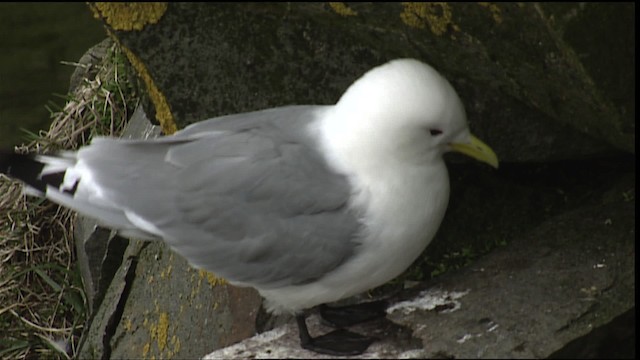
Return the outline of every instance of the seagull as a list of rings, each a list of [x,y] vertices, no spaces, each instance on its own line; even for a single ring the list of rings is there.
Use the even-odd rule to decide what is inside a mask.
[[[125,236],[148,240],[163,240],[194,267],[213,272],[235,285],[254,287],[265,299],[265,308],[274,314],[288,313],[296,316],[302,348],[331,355],[362,354],[375,339],[343,329],[349,319],[329,310],[326,315],[341,328],[317,337],[310,336],[306,324],[308,309],[356,295],[390,281],[408,268],[431,242],[445,214],[449,196],[449,180],[443,154],[453,150],[498,168],[498,158],[490,147],[470,133],[463,104],[451,84],[432,67],[415,59],[397,59],[372,69],[353,83],[335,105],[295,105],[218,117],[195,123],[172,135],[155,139],[137,140],[98,137],[77,152],[61,152],[55,155],[26,155],[5,151],[0,154],[0,172],[24,182],[26,193],[43,197],[98,221]]]

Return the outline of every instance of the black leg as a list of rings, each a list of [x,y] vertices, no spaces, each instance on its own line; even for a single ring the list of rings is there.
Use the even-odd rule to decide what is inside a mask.
[[[326,305],[320,305],[319,310],[321,317],[331,325],[337,328],[345,327],[386,316],[386,309],[388,306],[388,301],[384,300],[363,303],[339,307],[330,307]]]
[[[306,315],[297,315],[296,319],[299,331],[300,340],[302,348],[319,353],[337,356],[360,355],[367,349],[369,345],[377,339],[372,337],[368,337],[342,329],[336,330],[324,335],[314,338],[310,336],[306,324]]]
[[[303,348],[305,348],[305,345],[311,343],[312,339],[308,331],[306,323],[306,315],[296,315],[296,320],[298,327],[300,340]]]

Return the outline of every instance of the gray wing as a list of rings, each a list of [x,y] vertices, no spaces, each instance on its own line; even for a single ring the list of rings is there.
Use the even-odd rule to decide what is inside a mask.
[[[266,288],[309,282],[322,276],[338,266],[354,252],[357,245],[358,220],[346,205],[350,195],[350,187],[345,177],[330,170],[314,144],[314,140],[302,131],[314,113],[313,107],[291,107],[215,119],[194,125],[173,136],[151,141],[130,141],[101,139],[80,153],[79,158],[89,164],[96,181],[113,203],[151,224],[174,249],[196,266],[204,268],[233,281]]]

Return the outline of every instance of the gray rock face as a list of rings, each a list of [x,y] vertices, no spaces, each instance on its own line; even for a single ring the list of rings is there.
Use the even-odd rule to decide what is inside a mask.
[[[635,152],[635,117],[633,75],[633,5],[606,6],[594,4],[581,5],[493,4],[351,4],[347,5],[307,4],[177,4],[170,4],[156,23],[147,25],[140,31],[124,31],[119,23],[109,24],[121,43],[129,48],[146,67],[154,83],[166,98],[178,127],[213,116],[289,104],[334,103],[353,80],[372,67],[397,57],[414,57],[430,63],[451,81],[466,105],[472,129],[493,146],[503,161],[537,161],[558,160],[605,153],[614,149]],[[123,18],[137,16],[123,10]]]
[[[633,49],[634,5],[562,4],[235,4],[173,3],[144,12],[135,6],[104,5],[99,12],[116,40],[130,50],[130,58],[147,85],[152,105],[144,110],[167,130],[218,115],[289,104],[333,104],[352,81],[373,66],[397,57],[414,57],[433,64],[454,84],[466,106],[472,130],[495,149],[502,162],[498,172],[449,156],[452,191],[450,205],[438,235],[420,260],[403,279],[419,285],[396,295],[398,301],[421,300],[390,312],[386,319],[356,327],[355,331],[379,335],[382,340],[361,357],[537,357],[577,355],[576,345],[593,335],[593,349],[612,339],[597,334],[634,311],[635,224],[635,102]],[[253,290],[229,287],[211,275],[190,269],[185,261],[160,244],[131,242],[110,284],[101,269],[90,274],[93,289],[109,287],[88,328],[81,357],[199,357],[224,347],[208,357],[317,357],[300,349],[292,322],[231,348],[225,347],[255,334],[260,299]],[[328,329],[311,319],[310,332],[321,333]],[[103,249],[87,263],[103,264]],[[156,15],[147,22],[140,22],[148,12]],[[445,273],[431,281],[430,274]],[[597,357],[595,350],[583,356]]]
[[[461,271],[450,275],[432,284],[422,295],[423,299],[434,293],[460,294],[439,308],[421,308],[421,302],[395,305],[399,308],[388,315],[391,320],[412,329],[414,335],[422,340],[428,357],[443,356],[457,358],[544,358],[559,350],[567,343],[588,333],[633,308],[636,304],[629,292],[635,285],[634,269],[635,265],[635,211],[632,203],[618,203],[600,207],[585,208],[558,216],[542,224],[535,230],[516,239],[506,247],[495,251]]]

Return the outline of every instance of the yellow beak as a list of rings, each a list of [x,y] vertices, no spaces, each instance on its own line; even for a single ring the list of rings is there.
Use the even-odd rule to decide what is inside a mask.
[[[471,135],[471,139],[470,143],[451,143],[450,145],[453,151],[455,151],[464,154],[482,162],[486,163],[494,167],[494,168],[498,168],[499,162],[496,154],[490,147],[473,135]]]

